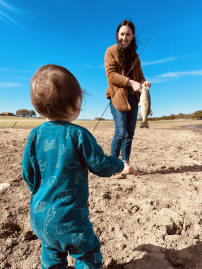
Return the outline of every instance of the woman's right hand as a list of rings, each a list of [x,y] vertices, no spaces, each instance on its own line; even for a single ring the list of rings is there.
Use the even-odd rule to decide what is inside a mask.
[[[137,82],[133,80],[129,80],[129,87],[130,85],[133,89],[133,90],[141,93],[142,89],[142,87],[141,83]]]

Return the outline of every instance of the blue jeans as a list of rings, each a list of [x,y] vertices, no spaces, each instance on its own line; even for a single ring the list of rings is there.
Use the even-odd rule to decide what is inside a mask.
[[[115,124],[115,133],[112,142],[111,147],[111,151],[110,155],[118,158],[120,154],[120,150],[122,154],[122,160],[127,163],[129,163],[130,154],[131,152],[132,140],[133,138],[136,125],[138,110],[138,102],[136,96],[132,94],[128,94],[128,100],[131,106],[131,110],[126,112],[121,112],[116,109],[113,105],[111,101],[110,102],[110,106],[111,112],[113,116]]]

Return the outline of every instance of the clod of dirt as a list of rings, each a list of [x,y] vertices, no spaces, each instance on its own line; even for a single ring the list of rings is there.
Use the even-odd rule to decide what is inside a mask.
[[[105,192],[103,195],[103,199],[107,199],[108,200],[112,199],[111,194],[110,196],[110,192]]]
[[[32,232],[34,231],[27,231],[24,235],[24,239],[27,240],[31,241],[32,240],[36,240],[37,238],[37,236]]]
[[[165,232],[165,234],[170,235],[176,235],[174,234],[180,235],[182,231],[183,227],[183,217],[177,213],[172,210],[168,208],[164,208],[159,211],[156,217],[155,223],[156,221],[160,227],[164,228]]]
[[[2,225],[3,226],[1,230],[0,237],[1,238],[7,238],[9,236],[14,236],[14,237],[19,235],[21,231],[21,227],[17,224],[15,223],[9,222]]]
[[[8,183],[1,183],[0,186],[0,193],[4,191],[10,187],[10,184]]]

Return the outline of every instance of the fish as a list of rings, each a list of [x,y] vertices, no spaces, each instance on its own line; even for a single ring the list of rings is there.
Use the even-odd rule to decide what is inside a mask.
[[[149,114],[151,114],[151,100],[149,91],[149,87],[145,87],[143,86],[140,97],[140,103],[141,109],[142,121],[140,125],[140,128],[149,128],[148,119]]]

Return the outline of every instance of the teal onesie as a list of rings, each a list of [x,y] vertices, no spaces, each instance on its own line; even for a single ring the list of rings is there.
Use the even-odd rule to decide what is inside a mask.
[[[88,198],[89,194],[88,185],[88,171],[102,177],[108,177],[124,169],[124,165],[121,160],[111,156],[106,156],[90,132],[86,129],[80,126],[64,121],[49,121],[42,124],[31,131],[26,144],[22,164],[22,171],[23,179],[27,184],[29,189],[32,193],[30,203],[30,220],[32,228],[37,237],[42,241],[42,248],[41,259],[42,269],[49,268],[59,268],[63,269],[67,268],[67,255],[69,254],[76,259],[75,269],[97,269],[102,267],[102,256],[100,250],[100,243],[93,230],[91,222],[89,221]]]

